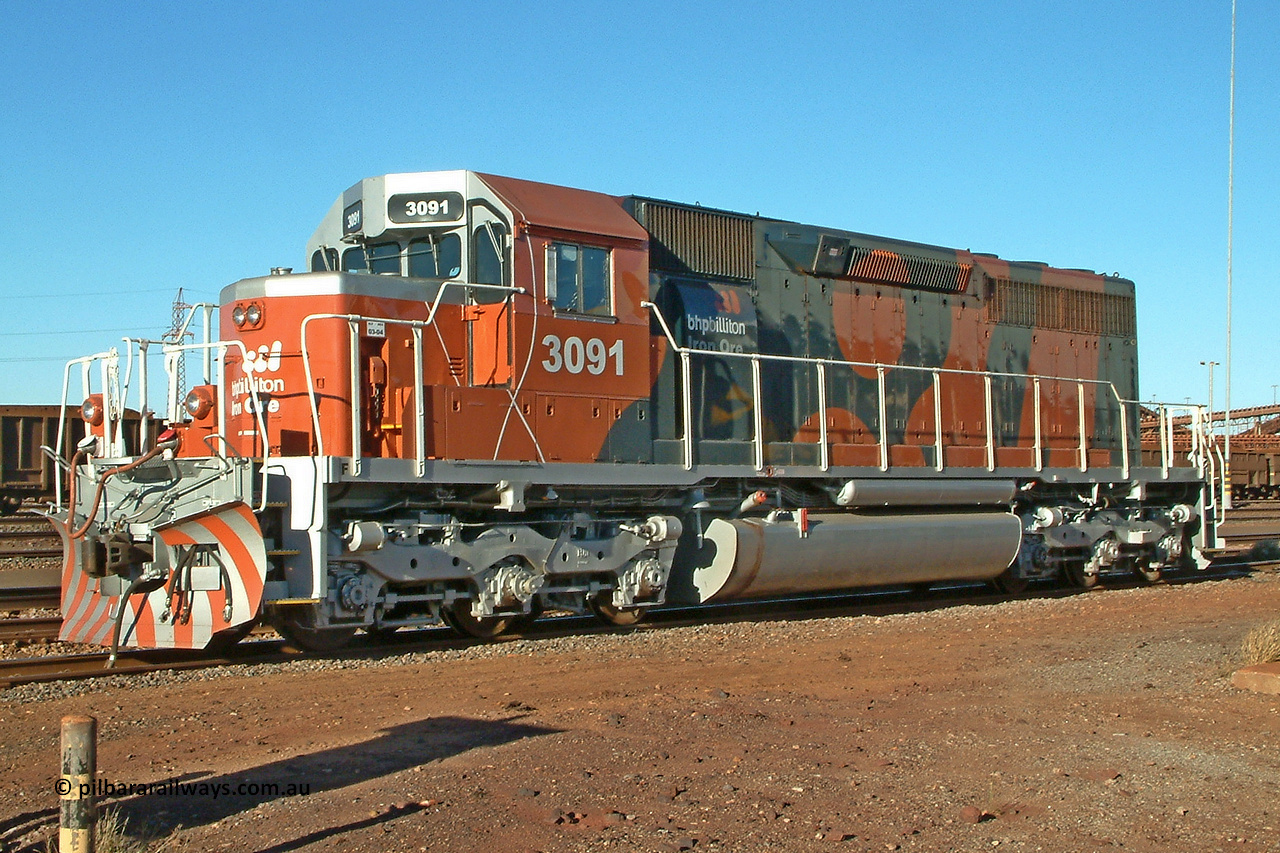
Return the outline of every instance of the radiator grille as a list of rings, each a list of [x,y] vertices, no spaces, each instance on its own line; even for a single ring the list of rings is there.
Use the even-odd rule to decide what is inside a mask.
[[[848,276],[851,280],[894,285],[948,293],[958,293],[967,290],[972,268],[970,264],[926,258],[877,249],[853,247]]]
[[[1000,279],[996,279],[986,306],[987,320],[992,322],[1104,336],[1133,337],[1136,331],[1135,303],[1133,297]]]
[[[653,269],[681,273],[690,272],[710,276],[751,281],[755,274],[753,229],[750,217],[640,200],[636,204],[636,218],[651,235],[651,265]]]

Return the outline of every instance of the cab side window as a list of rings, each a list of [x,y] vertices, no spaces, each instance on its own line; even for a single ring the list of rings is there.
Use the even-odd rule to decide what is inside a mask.
[[[333,271],[338,269],[338,254],[336,249],[326,247],[322,249],[318,249],[313,253],[310,263],[310,272]]]
[[[505,230],[501,223],[488,222],[474,228],[472,239],[472,281],[479,284],[503,285],[502,257],[502,248],[505,243]]]
[[[613,314],[612,298],[610,252],[603,248],[556,242],[547,247],[546,293],[548,299],[557,310],[569,312],[608,316]]]
[[[342,257],[342,271],[349,273],[363,273],[367,271],[367,263],[364,249],[360,247],[354,247],[344,250]]]

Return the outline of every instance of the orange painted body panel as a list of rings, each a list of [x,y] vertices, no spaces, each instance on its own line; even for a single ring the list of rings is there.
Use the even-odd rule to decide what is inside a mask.
[[[648,260],[645,232],[608,196],[508,179],[494,179],[494,187],[520,214],[511,251],[511,283],[525,292],[480,305],[441,305],[431,325],[422,330],[423,403],[427,418],[424,457],[444,459],[594,461],[601,455],[612,423],[627,406],[648,397],[652,381],[648,312],[640,304],[647,298]],[[266,315],[258,328],[236,334],[252,354],[247,371],[238,353],[228,354],[228,430],[237,453],[262,456],[249,391],[253,385],[263,395],[271,455],[308,455],[317,451],[307,391],[316,393],[324,455],[347,456],[353,453],[351,331],[347,318],[312,319],[305,334],[313,378],[309,389],[303,366],[301,325],[313,314],[359,315],[356,394],[361,412],[359,443],[362,456],[413,458],[416,454],[413,332],[388,321],[380,334],[370,332],[369,320],[427,320],[428,302],[356,294],[306,294],[307,279],[279,278],[283,288],[297,283],[299,295],[274,295],[262,300]],[[549,243],[574,239],[611,250],[613,317],[586,316],[557,311],[545,297],[545,260]],[[223,307],[222,328],[231,330],[233,303]],[[369,276],[360,288],[376,288],[381,277]]]

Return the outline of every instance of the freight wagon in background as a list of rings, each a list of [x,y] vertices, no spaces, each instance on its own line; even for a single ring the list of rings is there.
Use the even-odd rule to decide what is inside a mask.
[[[57,472],[54,459],[41,447],[54,448],[58,446],[59,418],[64,409],[55,405],[0,405],[0,515],[13,515],[25,501],[33,506],[54,501]],[[59,454],[65,459],[69,459],[84,431],[72,423],[67,423]],[[135,447],[141,419],[138,411],[128,410],[123,420],[125,434]],[[153,435],[155,431],[153,424],[150,428]]]
[[[42,446],[55,447],[62,407],[47,405],[0,405],[0,514],[8,515],[17,511],[24,500],[53,500],[56,472],[55,461],[41,450]],[[61,451],[64,458],[69,458],[69,450],[73,449],[74,441],[68,429]]]
[[[1153,579],[1196,564],[1207,533],[1203,411],[1194,407],[1185,465],[1141,461],[1134,284],[1119,277],[640,197],[619,197],[492,175],[458,171],[387,175],[359,181],[339,197],[307,245],[308,271],[245,279],[222,290],[218,342],[161,346],[170,375],[169,431],[140,445],[121,438],[109,414],[124,404],[83,388],[89,441],[65,458],[72,475],[67,500],[55,509],[67,552],[63,639],[188,648],[238,637],[264,617],[305,647],[329,649],[354,634],[446,622],[467,633],[490,637],[552,610],[590,611],[621,625],[664,603],[788,596],[889,584],[992,580],[1010,592],[1049,578],[1089,587],[1110,572]],[[214,354],[207,379],[180,398],[173,365],[184,350]]]
[[[1280,405],[1273,404],[1232,409],[1229,420],[1225,411],[1217,411],[1212,414],[1210,435],[1209,476],[1221,504],[1224,475],[1229,477],[1231,497],[1237,501],[1280,498]],[[1191,416],[1162,417],[1157,411],[1144,410],[1141,419],[1141,435],[1144,465],[1188,465],[1191,448],[1197,440]],[[1225,465],[1226,444],[1225,433],[1230,430],[1230,466]]]

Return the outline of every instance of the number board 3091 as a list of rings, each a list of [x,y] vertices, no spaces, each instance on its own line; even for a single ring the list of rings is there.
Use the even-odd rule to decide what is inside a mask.
[[[460,220],[464,213],[464,200],[460,193],[453,192],[439,192],[435,193],[419,193],[397,194],[390,196],[387,203],[387,215],[389,220],[396,223],[448,222]]]

